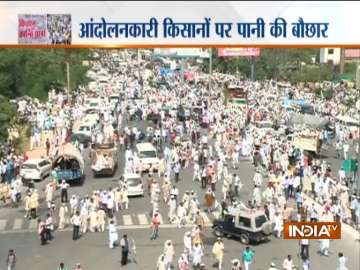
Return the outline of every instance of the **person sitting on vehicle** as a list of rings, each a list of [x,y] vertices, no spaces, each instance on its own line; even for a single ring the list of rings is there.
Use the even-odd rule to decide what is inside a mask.
[[[110,157],[108,155],[104,155],[104,165],[106,168],[110,167],[111,163],[110,165],[111,162]]]
[[[73,176],[76,176],[77,172],[77,168],[78,170],[76,162],[74,160],[71,165],[71,168]]]

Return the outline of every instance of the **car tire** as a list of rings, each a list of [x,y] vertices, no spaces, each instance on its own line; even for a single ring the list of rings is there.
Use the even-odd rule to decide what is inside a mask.
[[[215,227],[213,232],[216,237],[222,237],[225,235],[220,231],[219,227]]]
[[[250,239],[248,234],[247,233],[243,233],[241,234],[240,235],[240,242],[243,244],[248,245],[250,243]]]

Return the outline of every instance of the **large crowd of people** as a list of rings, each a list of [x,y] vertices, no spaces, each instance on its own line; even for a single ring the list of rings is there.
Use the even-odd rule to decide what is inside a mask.
[[[61,15],[48,15],[47,18],[47,27],[49,43],[52,44],[71,44],[71,15],[63,14],[59,14]]]
[[[114,108],[104,98],[104,106],[99,112],[97,133],[91,134],[91,142],[101,141],[105,138],[113,140],[125,157],[124,171],[128,173],[142,173],[144,165],[133,149],[137,142],[150,141],[161,153],[157,169],[151,167],[144,176],[151,205],[152,227],[151,239],[156,240],[162,227],[158,217],[160,205],[168,208],[167,220],[181,228],[188,224],[194,226],[184,234],[184,252],[176,256],[172,240],[165,240],[164,250],[156,262],[157,270],[180,269],[207,269],[212,263],[219,269],[223,269],[225,247],[221,238],[216,239],[212,249],[213,263],[204,259],[204,238],[207,232],[202,210],[210,212],[219,219],[232,209],[262,209],[273,224],[274,236],[281,238],[283,233],[283,221],[295,218],[304,221],[342,221],[359,228],[360,220],[360,198],[353,188],[358,177],[356,173],[347,174],[343,166],[337,171],[319,155],[314,155],[295,147],[289,135],[295,136],[306,130],[319,139],[323,151],[328,150],[340,164],[359,152],[359,132],[342,124],[336,118],[345,113],[346,107],[338,105],[345,97],[344,85],[337,86],[333,100],[324,100],[311,94],[310,88],[285,85],[271,80],[254,82],[244,79],[240,80],[229,74],[213,73],[211,90],[207,85],[208,76],[198,71],[192,81],[182,80],[180,73],[163,77],[160,71],[163,66],[159,63],[152,64],[151,79],[145,79],[145,64],[141,68],[128,52],[123,59],[127,66],[117,69],[114,65],[114,60],[111,55],[103,55],[97,64],[97,71],[106,70],[111,74],[106,85],[99,84],[94,89],[89,86],[80,88],[75,97],[70,98],[63,92],[50,91],[48,102],[44,103],[29,101],[18,102],[19,114],[25,115],[32,125],[31,148],[46,147],[46,141],[50,141],[47,156],[53,159],[61,145],[70,142],[76,120],[86,116],[86,99],[93,96],[119,96],[118,106]],[[120,182],[115,185],[94,191],[87,195],[69,194],[69,185],[64,181],[52,179],[43,191],[32,187],[23,189],[23,200],[26,213],[25,218],[39,218],[39,234],[42,245],[51,242],[53,230],[73,226],[73,240],[77,240],[82,233],[109,231],[109,248],[120,245],[122,249],[122,264],[126,264],[128,253],[134,243],[129,243],[124,234],[120,241],[116,227],[116,212],[130,208],[126,183]],[[276,129],[261,129],[256,124],[263,121],[269,121],[280,126],[290,126],[294,111],[282,105],[282,98],[291,100],[304,99],[313,106],[315,114],[333,123],[336,136],[331,138],[328,130],[301,125],[288,132],[281,132]],[[2,181],[20,192],[18,176],[20,158],[27,158],[10,154],[2,159],[1,166]],[[247,105],[241,106],[224,102],[220,90],[233,83],[247,91]],[[255,265],[254,254],[250,247],[246,247],[241,258],[231,258],[232,269],[251,269]],[[253,179],[243,179],[238,168],[242,159],[251,160],[254,171]],[[309,269],[310,260],[307,242],[303,242],[301,250],[303,269]],[[39,204],[39,193],[43,193],[49,209],[44,219],[38,217],[43,214],[37,211]],[[67,23],[56,20],[47,24],[60,33],[67,32]],[[322,255],[328,256],[330,242],[322,239],[319,248]],[[253,188],[250,197],[240,196],[243,186],[251,182]],[[293,270],[292,254],[285,257],[281,268]],[[187,181],[190,189],[181,194],[176,186],[179,181]],[[345,256],[339,252],[339,270],[347,270]],[[150,118],[153,122],[145,129],[139,128],[136,123]],[[193,173],[192,179],[182,179],[182,172],[191,169]],[[86,146],[75,140],[76,146],[83,155]],[[203,189],[200,194],[190,188],[197,184]],[[115,128],[107,135],[104,131],[110,124]],[[59,189],[61,200],[56,202],[54,195]],[[273,262],[269,262],[270,269],[277,269]],[[222,190],[221,196],[216,196],[216,189]],[[179,114],[179,105],[186,109]],[[62,42],[55,36],[53,42]],[[352,109],[348,113],[355,115]],[[187,107],[191,112],[186,114]]]

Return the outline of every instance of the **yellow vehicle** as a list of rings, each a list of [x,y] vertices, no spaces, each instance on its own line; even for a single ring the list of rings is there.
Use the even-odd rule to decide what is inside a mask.
[[[108,144],[94,144],[92,147],[91,154],[92,162],[92,166],[91,166],[94,176],[112,176],[114,175],[118,165],[118,152],[116,147],[113,142]]]

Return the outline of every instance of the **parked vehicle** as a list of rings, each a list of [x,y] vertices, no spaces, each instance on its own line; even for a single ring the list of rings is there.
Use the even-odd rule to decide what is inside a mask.
[[[257,244],[263,241],[269,240],[267,239],[272,233],[272,224],[267,218],[263,210],[241,210],[237,210],[229,211],[229,213],[225,214],[223,218],[215,220],[212,227],[214,235],[218,237],[222,237],[225,236],[231,238],[231,237],[238,238],[240,242],[246,245],[253,243]]]
[[[143,196],[144,194],[144,189],[143,182],[141,176],[142,175],[136,174],[126,173],[120,177],[120,184],[124,184],[127,185],[128,195],[129,197],[134,196]]]
[[[29,159],[23,163],[20,169],[20,175],[22,179],[24,184],[26,184],[30,181],[34,180],[35,181],[40,181],[51,174],[52,167],[50,161],[46,159]]]

